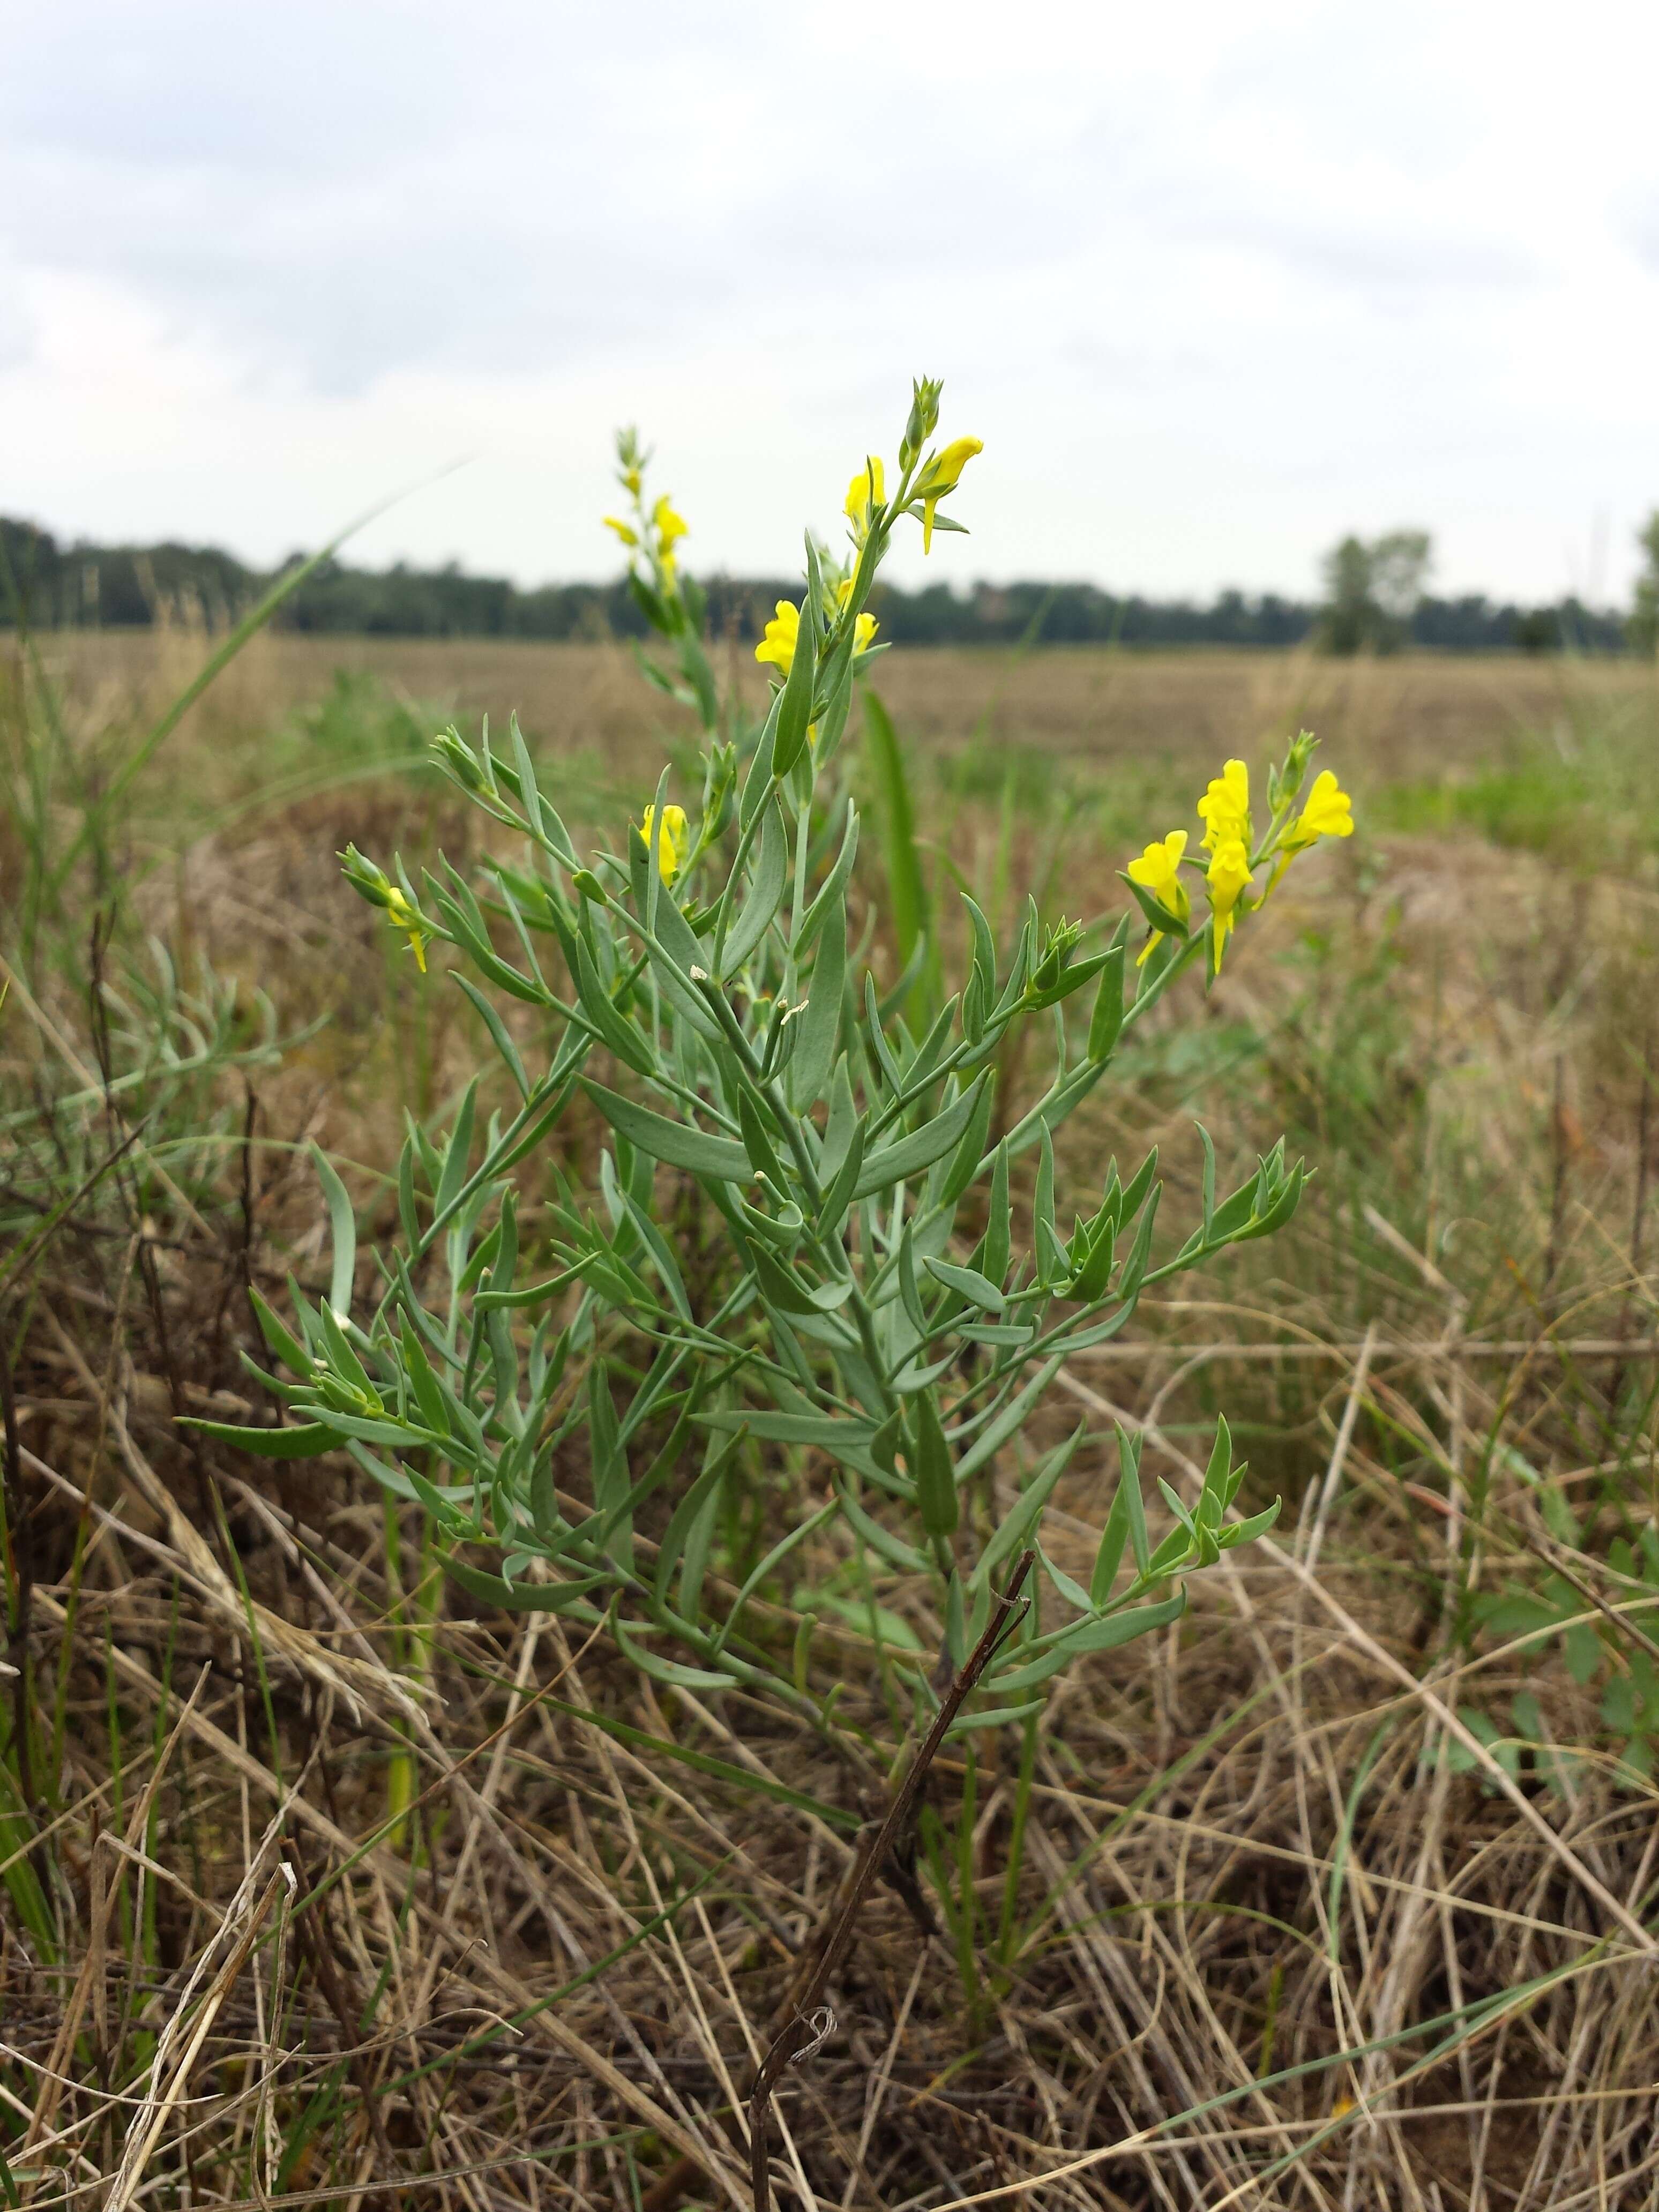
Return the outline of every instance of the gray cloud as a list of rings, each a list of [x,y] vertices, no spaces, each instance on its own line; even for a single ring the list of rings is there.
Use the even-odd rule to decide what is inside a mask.
[[[1646,166],[1644,57],[1659,67],[1659,36],[1628,0],[1583,0],[1621,23],[1623,67],[1528,35],[1530,0],[1407,0],[1382,13],[1332,0],[1201,0],[1158,16],[1058,0],[884,0],[879,21],[844,9],[761,11],[747,0],[639,0],[625,13],[569,0],[290,0],[280,12],[178,0],[52,0],[13,25],[0,92],[0,382],[36,411],[31,495],[98,527],[99,501],[175,502],[154,526],[220,529],[204,484],[233,477],[284,540],[316,504],[335,514],[342,453],[371,492],[459,449],[501,452],[501,486],[540,467],[534,529],[491,494],[447,493],[444,549],[541,570],[592,564],[590,507],[603,494],[604,431],[615,413],[646,410],[705,488],[699,551],[737,562],[774,557],[769,514],[783,488],[832,479],[917,366],[943,368],[994,436],[975,543],[1083,568],[1103,559],[1086,518],[1112,511],[1112,566],[1235,574],[1303,581],[1310,532],[1448,501],[1474,568],[1511,557],[1516,484],[1544,484],[1543,561],[1618,481],[1658,471],[1650,404],[1632,365],[1652,356],[1659,318],[1659,222]],[[750,497],[734,461],[761,441],[776,479]],[[1036,504],[1075,477],[1076,511],[1037,520]],[[132,355],[131,374],[103,374],[100,340]],[[1164,510],[1200,501],[1205,537]],[[216,472],[189,457],[209,437],[224,459]]]

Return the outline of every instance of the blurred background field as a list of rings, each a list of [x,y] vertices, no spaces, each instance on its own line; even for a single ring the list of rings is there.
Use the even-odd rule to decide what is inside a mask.
[[[1097,1428],[1063,1504],[1077,1530],[1097,1520],[1113,1415],[1144,1427],[1151,1465],[1180,1487],[1218,1407],[1249,1450],[1251,1498],[1285,1497],[1276,1555],[1245,1554],[1166,1638],[1088,1663],[1048,1708],[1040,1737],[990,1745],[964,1822],[961,1767],[940,1774],[929,1839],[966,1877],[883,1894],[842,1984],[840,2027],[781,2100],[802,2203],[942,2206],[1006,2187],[1036,2204],[1630,2205],[1652,2201],[1659,1626],[1653,1188],[1659,1157],[1659,678],[1632,659],[895,649],[872,677],[902,736],[923,878],[946,929],[956,880],[1004,927],[1028,890],[1050,917],[1109,902],[1115,872],[1237,752],[1258,764],[1306,726],[1354,795],[1358,834],[1310,862],[1237,950],[1198,1028],[1155,1020],[1067,1136],[1060,1173],[1079,1198],[1153,1140],[1195,1205],[1200,1119],[1235,1166],[1284,1133],[1319,1169],[1296,1226],[1069,1370],[1071,1401]],[[790,1956],[837,1875],[866,1783],[780,1717],[647,1689],[537,1616],[483,1615],[440,1575],[416,1516],[387,1509],[344,1464],[257,1462],[185,1439],[176,1413],[258,1407],[247,1290],[318,1280],[325,1231],[308,1144],[340,1165],[370,1248],[392,1224],[403,1115],[441,1122],[480,1057],[476,1016],[341,884],[339,848],[465,864],[480,831],[424,762],[434,730],[514,710],[566,818],[614,839],[689,739],[619,646],[258,637],[131,776],[127,769],[209,643],[178,628],[131,636],[52,635],[0,652],[0,1264],[6,1431],[7,1717],[0,1735],[0,2178],[10,2202],[69,2203],[115,2170],[133,2112],[157,2129],[143,2191],[162,2203],[347,2202],[421,2175],[447,2206],[740,2202],[733,2110]],[[860,876],[884,908],[884,786],[850,765],[872,813]],[[775,1510],[810,1493],[811,1465],[779,1464]],[[723,1573],[740,1582],[757,1532],[732,1528]],[[851,1692],[879,1705],[855,1638]]]

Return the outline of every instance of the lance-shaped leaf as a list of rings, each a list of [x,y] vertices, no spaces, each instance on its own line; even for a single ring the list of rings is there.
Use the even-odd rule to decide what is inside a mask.
[[[580,936],[574,936],[573,944],[578,1000],[582,1012],[607,1048],[636,1073],[649,1075],[654,1064],[647,1039],[617,1008],[599,976],[585,943]]]
[[[746,901],[727,935],[720,953],[721,975],[729,975],[739,968],[758,945],[779,909],[786,887],[789,837],[776,799],[770,803],[763,818],[757,857]]]
[[[931,1537],[948,1537],[959,1524],[959,1498],[949,1449],[930,1393],[925,1393],[915,1400],[910,1422],[911,1471],[915,1481],[918,1509],[924,1532]]]
[[[994,1670],[993,1680],[999,1695],[1013,1695],[1036,1686],[1081,1654],[1114,1650],[1170,1624],[1185,1611],[1185,1592],[1179,1592],[1162,1603],[1126,1609],[1103,1618],[1084,1619],[1068,1628],[1038,1657],[1024,1665],[1015,1665],[1007,1671]]]
[[[955,1149],[979,1109],[981,1092],[989,1077],[982,1073],[965,1093],[924,1127],[867,1155],[853,1194],[856,1200],[920,1173]]]
[[[1121,1423],[1115,1427],[1120,1462],[1120,1479],[1098,1548],[1091,1581],[1090,1601],[1097,1609],[1106,1606],[1127,1545],[1130,1545],[1138,1573],[1146,1577],[1150,1569],[1151,1553],[1139,1486],[1140,1433],[1127,1431]]]
[[[834,1064],[840,1035],[847,958],[844,888],[837,896],[820,939],[807,989],[806,1010],[799,1018],[799,1037],[785,1075],[789,1104],[798,1113],[806,1113],[823,1097]]]
[[[859,818],[855,809],[848,801],[847,824],[838,856],[832,870],[808,906],[793,947],[797,960],[804,957],[825,924],[840,915],[844,936],[844,900],[846,889],[856,855],[859,836]]]
[[[181,1415],[178,1425],[258,1456],[279,1460],[307,1458],[341,1447],[342,1431],[329,1422],[313,1422],[289,1427],[264,1428],[246,1427]]]
[[[447,1552],[439,1553],[444,1571],[478,1601],[510,1612],[563,1613],[579,1603],[585,1594],[607,1579],[602,1574],[590,1573],[567,1580],[533,1583],[514,1582],[480,1571]]]
[[[742,1677],[736,1674],[695,1667],[664,1659],[648,1650],[636,1635],[631,1635],[620,1620],[613,1619],[610,1629],[618,1648],[642,1673],[667,1685],[694,1690],[710,1690],[738,1686]]]
[[[727,1442],[719,1445],[711,1436],[708,1461],[703,1469],[677,1504],[659,1544],[653,1584],[659,1599],[665,1598],[676,1568],[698,1519],[729,1473],[748,1431],[741,1424]]]
[[[1086,1424],[1080,1424],[1071,1437],[1050,1453],[1039,1467],[990,1540],[969,1578],[970,1589],[976,1590],[985,1585],[992,1573],[1009,1554],[1026,1542],[1061,1475],[1065,1473],[1086,1431]]]
[[[787,775],[808,742],[819,638],[818,621],[810,593],[801,609],[793,659],[781,699],[774,745],[773,769],[775,775]],[[809,540],[809,560],[812,557]]]
[[[1087,1041],[1087,1057],[1097,1064],[1109,1059],[1115,1047],[1123,1020],[1125,962],[1127,920],[1126,916],[1109,949],[1102,969]]]
[[[710,1135],[686,1123],[672,1121],[583,1077],[580,1086],[611,1127],[657,1160],[726,1183],[750,1182],[755,1173],[742,1145],[734,1139]]]
[[[1003,1291],[994,1284],[972,1268],[957,1266],[928,1255],[923,1262],[927,1271],[946,1289],[955,1292],[981,1310],[1000,1313],[1006,1304]]]
[[[356,1255],[356,1224],[354,1209],[341,1179],[320,1148],[313,1142],[311,1147],[314,1164],[325,1192],[330,1219],[332,1258],[330,1305],[337,1315],[347,1316],[351,1304]]]

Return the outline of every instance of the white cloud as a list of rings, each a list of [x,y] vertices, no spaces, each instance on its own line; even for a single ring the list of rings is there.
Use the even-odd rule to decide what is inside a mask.
[[[1659,494],[1652,362],[1659,352],[1659,215],[1648,149],[1659,14],[1634,0],[1584,0],[1568,40],[1553,10],[1473,0],[1363,11],[1341,0],[1192,0],[1179,9],[890,0],[879,9],[764,11],[741,0],[643,0],[623,12],[562,0],[295,0],[275,13],[180,0],[58,0],[15,24],[0,103],[0,503],[65,531],[215,539],[270,559],[461,453],[475,458],[364,532],[361,557],[447,557],[528,578],[603,571],[611,427],[638,418],[655,441],[705,566],[792,566],[803,521],[828,526],[857,457],[894,439],[913,370],[945,374],[950,423],[988,440],[959,503],[975,535],[936,549],[930,574],[1060,573],[1155,591],[1310,586],[1318,551],[1341,531],[1419,520],[1437,533],[1443,585],[1541,597],[1583,582],[1597,515],[1612,529],[1617,589],[1633,523]]]

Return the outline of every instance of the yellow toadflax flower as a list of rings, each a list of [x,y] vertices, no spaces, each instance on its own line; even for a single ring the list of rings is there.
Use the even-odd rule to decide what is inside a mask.
[[[1206,884],[1213,922],[1213,968],[1219,972],[1227,939],[1235,926],[1238,904],[1251,881],[1249,855],[1243,841],[1236,836],[1227,835],[1217,843],[1206,872]]]
[[[757,662],[775,664],[787,679],[793,664],[799,635],[799,609],[791,602],[779,600],[776,604],[775,617],[766,624],[763,640],[756,647],[755,657]]]
[[[665,494],[655,501],[651,518],[657,538],[656,555],[665,585],[673,588],[677,566],[677,557],[674,548],[678,540],[689,533],[689,526],[672,507],[669,496]]]
[[[1325,769],[1316,778],[1299,816],[1286,828],[1267,890],[1275,890],[1294,859],[1324,836],[1347,837],[1353,832],[1351,797],[1341,789],[1334,773]]]
[[[604,525],[614,532],[626,546],[632,548],[637,547],[639,541],[637,533],[630,525],[620,518],[608,515],[603,518]]]
[[[878,457],[869,461],[865,470],[854,476],[849,484],[843,512],[852,524],[854,538],[861,544],[867,535],[872,507],[884,501],[884,464]]]
[[[862,653],[869,647],[879,626],[877,618],[867,613],[860,613],[854,623],[854,653]],[[849,575],[840,581],[836,589],[836,599],[837,615],[843,613],[853,592],[855,578]]]
[[[1341,789],[1334,774],[1328,769],[1322,771],[1315,781],[1301,813],[1291,834],[1297,848],[1310,844],[1322,836],[1346,837],[1353,833],[1351,796]]]
[[[428,933],[421,927],[418,915],[401,890],[394,885],[387,889],[385,903],[386,914],[392,925],[405,933],[420,971],[423,974],[427,972],[425,952]]]
[[[1180,866],[1188,839],[1187,831],[1176,830],[1163,839],[1148,844],[1139,857],[1129,862],[1125,872],[1132,882],[1145,890],[1178,919],[1185,922],[1191,910],[1188,891],[1180,876]],[[1153,930],[1138,958],[1137,965],[1143,964],[1165,933]]]
[[[666,805],[663,810],[661,825],[658,837],[657,854],[660,878],[665,885],[671,885],[681,870],[689,846],[689,825],[684,810],[677,805]],[[649,850],[656,811],[654,805],[646,807],[641,827],[641,836]]]
[[[930,550],[935,510],[939,500],[956,488],[966,463],[983,450],[982,441],[971,436],[954,441],[928,463],[916,488],[923,500],[924,554]]]
[[[1222,776],[1211,780],[1204,797],[1197,803],[1197,812],[1206,825],[1202,842],[1204,850],[1212,853],[1224,840],[1233,838],[1248,847],[1250,842],[1249,767],[1242,760],[1233,759],[1226,763]]]

